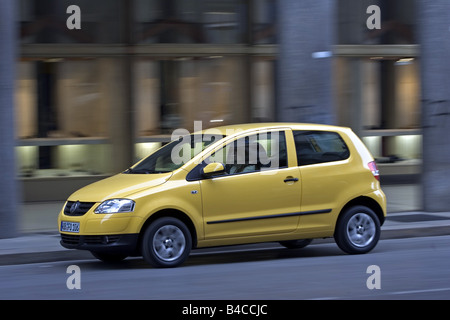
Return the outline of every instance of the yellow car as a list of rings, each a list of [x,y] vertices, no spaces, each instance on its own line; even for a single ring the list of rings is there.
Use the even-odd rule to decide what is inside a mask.
[[[69,197],[58,217],[58,223],[62,247],[89,250],[99,259],[105,261],[117,261],[129,256],[143,256],[144,260],[154,267],[173,267],[182,264],[190,254],[192,248],[275,241],[289,248],[302,248],[316,238],[334,237],[338,246],[348,254],[367,253],[375,247],[380,237],[380,228],[386,217],[386,198],[380,187],[379,174],[373,158],[359,138],[348,128],[324,125],[288,123],[267,123],[226,126],[210,129],[179,137],[123,172],[80,189]]]

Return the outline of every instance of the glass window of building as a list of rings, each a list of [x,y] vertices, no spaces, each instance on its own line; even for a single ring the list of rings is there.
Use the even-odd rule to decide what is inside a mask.
[[[123,42],[124,38],[124,7],[123,1],[119,0],[97,0],[93,1],[87,0],[20,0],[18,7],[18,20],[20,23],[20,35],[22,43],[116,43]],[[82,25],[80,30],[71,30],[66,26],[67,19],[71,16],[67,12],[67,8],[72,5],[77,5],[81,11],[81,23]]]
[[[339,118],[339,124],[350,126],[361,134],[365,143],[379,162],[394,163],[409,161],[415,161],[422,158],[421,136],[420,95],[420,82],[419,63],[416,58],[391,57],[387,58],[378,57],[366,58],[341,58],[336,59],[335,70],[337,79],[336,84],[336,92],[337,110]]]
[[[63,138],[86,137],[108,137],[108,123],[109,99],[108,77],[109,69],[115,64],[109,59],[47,59],[43,60],[20,62],[17,89],[17,99],[21,102],[17,104],[17,135],[19,139],[36,138]]]
[[[252,57],[251,76],[251,108],[252,106],[251,115],[251,120],[257,122],[268,122],[275,121],[275,61],[275,57]]]
[[[243,122],[247,120],[246,88],[248,80],[243,74],[245,59],[239,56],[207,56],[203,57],[182,57],[170,59],[152,59],[140,58],[135,65],[135,85],[136,115],[135,120],[137,137],[148,136],[161,133],[170,134],[174,129],[184,128],[192,132],[194,128],[194,121],[202,121],[203,129],[219,125]]]
[[[415,1],[405,0],[337,0],[338,44],[413,44],[417,42],[416,29],[416,8]],[[380,10],[380,28],[367,28],[367,22],[374,15],[374,10],[367,14],[368,8],[373,5],[377,6]]]
[[[252,9],[252,42],[255,44],[272,44],[277,42],[276,29],[276,9],[277,5],[275,0],[253,0],[251,3],[253,4]]]
[[[241,43],[247,42],[247,11],[246,1],[242,0],[136,0],[134,5],[135,7],[135,43],[218,43],[222,44]]]
[[[16,134],[19,142],[18,153],[20,174],[25,176],[95,174],[109,172],[108,139],[113,129],[111,125],[112,115],[118,107],[121,94],[120,71],[114,58],[104,58],[100,59],[42,59],[20,62],[16,90]]]

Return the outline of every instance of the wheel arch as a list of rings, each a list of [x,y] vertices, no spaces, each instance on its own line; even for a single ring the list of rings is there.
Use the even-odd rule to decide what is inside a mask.
[[[373,199],[369,197],[365,196],[360,196],[354,199],[353,199],[346,204],[342,209],[339,214],[338,219],[342,216],[342,213],[346,211],[348,208],[359,205],[365,206],[373,210],[377,216],[380,222],[380,225],[383,225],[385,218],[384,212],[381,206]]]
[[[195,226],[190,217],[183,212],[179,210],[175,209],[163,209],[158,211],[153,214],[146,220],[141,229],[139,236],[139,246],[141,246],[142,241],[145,231],[150,224],[156,220],[163,217],[172,217],[177,219],[183,222],[189,230],[191,234],[192,240],[192,248],[196,248],[197,244],[197,234]]]

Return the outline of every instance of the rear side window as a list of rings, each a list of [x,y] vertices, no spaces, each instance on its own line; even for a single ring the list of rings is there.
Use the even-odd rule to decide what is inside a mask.
[[[344,160],[348,158],[350,154],[347,146],[341,136],[335,132],[321,131],[294,131],[294,137],[296,148],[298,166],[302,166],[337,161]]]

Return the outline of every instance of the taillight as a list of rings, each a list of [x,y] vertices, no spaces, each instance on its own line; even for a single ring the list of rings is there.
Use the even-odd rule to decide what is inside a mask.
[[[373,175],[378,181],[380,180],[380,176],[379,171],[378,169],[375,161],[372,161],[368,163],[368,166],[371,171]]]

